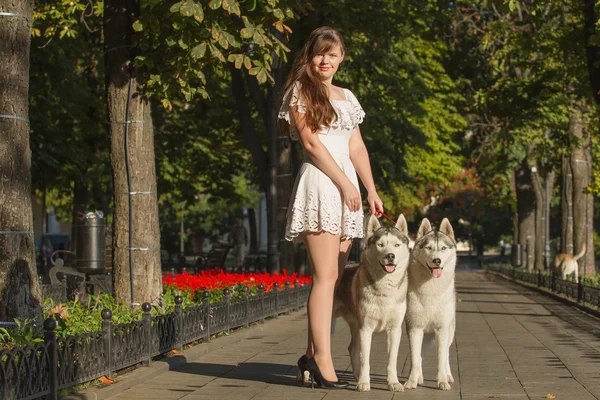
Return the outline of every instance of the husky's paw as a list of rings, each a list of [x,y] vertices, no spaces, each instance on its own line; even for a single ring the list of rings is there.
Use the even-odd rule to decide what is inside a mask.
[[[423,375],[421,375],[423,374],[419,375],[418,379],[418,383],[419,385],[423,385],[424,379],[423,380]]]
[[[438,389],[443,390],[451,390],[451,387],[449,383],[447,382],[438,382]]]
[[[357,386],[357,391],[362,392],[370,391],[370,382],[359,382]]]
[[[392,382],[387,384],[390,391],[396,392],[400,392],[404,391],[404,387],[401,383],[397,382]]]
[[[418,380],[413,378],[409,378],[407,382],[404,384],[404,388],[407,389],[416,389],[418,385]]]
[[[448,382],[450,383],[454,383],[454,379],[452,375],[450,374],[448,374]]]

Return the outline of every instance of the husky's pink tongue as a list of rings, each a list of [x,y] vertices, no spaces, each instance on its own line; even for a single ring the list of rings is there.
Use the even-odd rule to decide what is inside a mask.
[[[442,276],[442,272],[443,272],[441,268],[435,268],[433,269],[432,270],[432,275],[436,278],[440,278]]]
[[[384,267],[386,271],[386,272],[391,273],[395,271],[396,266],[392,264],[388,265],[385,265]]]

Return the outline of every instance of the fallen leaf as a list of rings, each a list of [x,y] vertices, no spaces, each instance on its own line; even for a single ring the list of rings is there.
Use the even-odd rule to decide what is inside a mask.
[[[507,377],[504,379],[509,380],[516,380],[519,378],[513,377]]]
[[[174,355],[182,355],[182,352],[178,350],[174,349],[170,351],[172,352],[171,353]]]
[[[109,377],[105,375],[97,379],[104,384],[108,385],[116,383],[115,382],[115,381]]]
[[[545,397],[545,398],[550,399],[555,399],[556,397],[557,396],[551,393],[548,393]]]
[[[488,396],[488,398],[500,398],[500,396],[494,395],[490,395],[492,396]]]
[[[458,300],[457,298],[457,302],[462,302],[463,300],[459,298]]]
[[[51,309],[50,311],[53,315],[58,314],[59,314],[62,319],[64,319],[68,318],[69,312],[68,314],[68,310],[65,305],[66,304],[58,304],[58,305]]]

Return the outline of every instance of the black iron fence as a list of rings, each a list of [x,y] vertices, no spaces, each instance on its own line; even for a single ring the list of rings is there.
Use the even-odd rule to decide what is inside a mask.
[[[562,280],[559,274],[544,272],[540,270],[529,270],[521,268],[517,268],[503,264],[492,264],[487,266],[487,270],[503,274],[515,280],[523,282],[550,290],[554,293],[566,296],[581,303],[586,303],[600,308],[600,288],[583,284],[583,279],[580,277],[578,281]]]
[[[104,375],[110,376],[113,371],[140,364],[149,365],[152,358],[175,349],[180,349],[186,344],[200,340],[209,341],[212,335],[259,321],[298,309],[307,302],[310,286],[301,286],[297,280],[292,289],[288,282],[282,290],[276,284],[273,291],[265,293],[260,286],[258,295],[249,297],[247,289],[242,298],[233,298],[229,290],[225,291],[224,300],[218,303],[209,304],[209,293],[205,291],[202,305],[190,308],[182,308],[183,297],[179,296],[175,298],[176,305],[173,313],[164,315],[152,315],[150,303],[144,303],[142,319],[128,324],[112,324],[112,311],[105,309],[102,313],[103,322],[101,331],[63,338],[56,336],[57,322],[53,319],[44,320],[44,341],[30,346],[0,350],[0,398],[6,400],[47,398],[57,399],[59,390],[99,378]]]

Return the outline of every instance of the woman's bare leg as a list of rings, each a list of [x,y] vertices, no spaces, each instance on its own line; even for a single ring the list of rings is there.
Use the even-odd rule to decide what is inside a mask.
[[[314,358],[324,378],[330,381],[337,381],[331,353],[331,325],[334,291],[338,275],[338,261],[340,246],[340,237],[323,231],[319,233],[310,233],[305,235],[305,241],[312,263],[313,284],[308,303],[309,335],[312,336],[312,344],[314,348]]]
[[[336,281],[335,289],[337,289],[344,271],[352,244],[352,240],[342,240],[339,247],[338,262],[338,277]],[[310,358],[314,355],[314,351],[312,335],[309,322],[308,331],[308,338],[306,354],[307,357]],[[308,308],[307,311],[308,318],[310,321],[310,311]],[[310,294],[309,296],[309,303],[310,301]],[[310,258],[310,252],[309,255]]]

